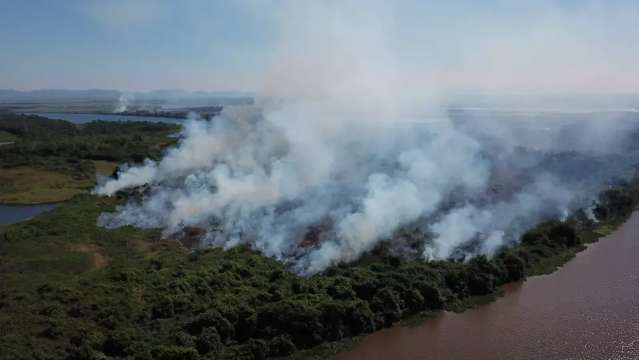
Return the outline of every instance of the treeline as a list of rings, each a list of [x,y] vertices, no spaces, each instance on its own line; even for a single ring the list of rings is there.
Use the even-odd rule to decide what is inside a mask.
[[[52,137],[60,136],[64,137],[76,135],[78,131],[77,127],[68,121],[49,119],[33,115],[22,115],[10,112],[4,112],[0,114],[0,130],[5,131],[26,140],[46,140]]]
[[[0,309],[11,317],[1,324],[6,334],[16,330],[15,336],[0,338],[0,344],[13,359],[28,358],[37,350],[41,358],[72,359],[112,358],[169,360],[180,359],[258,359],[291,355],[326,342],[337,341],[381,329],[409,316],[441,309],[461,309],[472,304],[473,297],[494,294],[500,285],[525,278],[547,262],[558,264],[553,259],[565,259],[583,247],[584,235],[592,232],[594,223],[582,213],[564,222],[548,221],[527,232],[519,245],[503,249],[491,259],[481,256],[465,261],[406,262],[389,255],[380,255],[374,260],[334,267],[308,279],[289,272],[283,264],[245,248],[204,250],[186,254],[178,250],[175,242],[163,242],[143,251],[133,246],[130,239],[151,238],[158,235],[129,228],[113,231],[95,228],[95,217],[103,211],[91,197],[81,197],[42,220],[12,226],[4,234],[4,243],[25,247],[29,240],[38,245],[59,234],[75,239],[94,242],[112,262],[104,270],[76,275],[77,279],[62,282],[44,281],[29,292],[19,291],[17,296],[11,289],[0,290]],[[636,187],[629,189],[615,188],[602,193],[596,213],[606,213],[606,222],[615,223],[626,218],[637,202]],[[26,311],[33,315],[31,327],[27,326],[19,314]],[[4,259],[4,272],[12,271],[10,260]]]
[[[163,148],[174,141],[167,136],[180,130],[178,125],[146,122],[116,122],[98,121],[77,126],[69,122],[49,119],[32,115],[22,115],[10,113],[0,113],[0,130],[16,136],[20,139],[10,146],[3,146],[0,152],[0,167],[33,166],[52,168],[64,168],[66,164],[77,164],[84,160],[102,160],[120,162],[140,162],[147,158],[159,158]]]

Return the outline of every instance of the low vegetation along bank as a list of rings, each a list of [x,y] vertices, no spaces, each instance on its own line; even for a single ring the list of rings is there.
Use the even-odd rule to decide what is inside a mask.
[[[81,193],[54,210],[28,221],[0,228],[0,359],[260,359],[268,357],[294,357],[324,356],[341,349],[348,340],[391,325],[403,319],[429,314],[442,309],[462,310],[496,294],[500,285],[533,275],[552,271],[584,248],[584,243],[595,241],[627,218],[639,200],[639,184],[627,184],[604,191],[594,212],[602,222],[595,224],[580,212],[566,221],[548,221],[527,232],[519,245],[501,250],[494,258],[478,257],[466,262],[440,261],[404,261],[387,253],[382,246],[355,263],[336,267],[307,279],[290,272],[279,262],[242,247],[226,251],[218,249],[190,251],[176,241],[161,240],[159,232],[128,227],[112,230],[96,227],[96,218],[127,200],[123,198],[99,198]],[[128,134],[122,148],[134,149],[136,137],[123,128],[126,124],[98,123],[99,135],[82,135],[85,130],[60,124],[69,131],[55,157],[33,149],[50,148],[57,140],[30,140],[29,136],[11,132],[25,143],[2,155],[3,167],[13,158],[19,164],[11,169],[23,167],[74,176],[74,161],[125,161],[117,145],[105,154],[114,157],[105,159],[90,149],[103,141],[87,141],[95,136],[106,141],[118,131]],[[160,149],[146,146],[144,156]],[[85,144],[89,149],[83,153],[77,144]]]

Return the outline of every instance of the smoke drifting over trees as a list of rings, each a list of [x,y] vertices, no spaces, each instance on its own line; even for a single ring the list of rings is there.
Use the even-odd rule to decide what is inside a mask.
[[[392,241],[399,230],[410,228],[426,234],[419,258],[437,259],[476,254],[491,254],[500,246],[517,240],[524,230],[546,217],[565,215],[579,207],[588,206],[609,178],[629,176],[636,155],[623,141],[635,128],[638,119],[634,112],[573,113],[561,115],[535,112],[448,111],[444,104],[449,94],[439,90],[434,76],[439,68],[429,63],[424,70],[398,56],[386,9],[379,5],[366,15],[358,15],[353,8],[338,12],[313,6],[303,9],[293,6],[291,20],[282,20],[282,35],[256,106],[228,108],[212,121],[193,119],[186,124],[179,145],[169,150],[162,160],[124,169],[117,178],[96,187],[96,194],[112,195],[120,190],[149,185],[140,202],[132,202],[100,217],[100,224],[109,227],[128,225],[163,228],[166,236],[177,235],[187,227],[204,228],[203,244],[227,247],[245,243],[290,264],[299,273],[312,274],[334,264],[352,261],[384,240]]]

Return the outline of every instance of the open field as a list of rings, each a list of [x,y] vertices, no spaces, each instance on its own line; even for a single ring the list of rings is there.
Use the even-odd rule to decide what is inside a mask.
[[[111,176],[117,168],[118,164],[117,162],[105,161],[97,160],[99,161],[94,161],[94,165],[96,170],[96,174],[102,176]]]
[[[89,178],[85,179],[77,179],[65,174],[44,170],[27,167],[17,167],[19,168],[3,169],[0,175],[0,203],[7,204],[28,204],[58,202],[70,199],[73,196],[93,186],[94,180]]]
[[[88,191],[95,186],[96,180],[95,176],[74,176],[64,173],[36,168],[30,167],[17,167],[15,168],[3,169],[0,173],[0,203],[5,204],[30,204],[59,202],[67,200],[80,193]],[[117,166],[117,163],[105,161],[94,161],[95,173],[102,176],[110,176]]]

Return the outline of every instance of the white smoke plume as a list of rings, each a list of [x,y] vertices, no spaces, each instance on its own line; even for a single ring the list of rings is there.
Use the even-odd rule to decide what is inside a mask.
[[[364,113],[341,113],[305,103],[280,103],[262,108],[239,108],[228,110],[211,121],[192,119],[186,124],[179,145],[169,150],[160,162],[147,161],[144,165],[123,170],[117,179],[109,181],[95,189],[99,195],[112,195],[119,190],[146,185],[149,190],[141,203],[131,203],[99,219],[102,225],[110,227],[126,225],[163,228],[167,236],[178,233],[186,227],[199,227],[207,230],[206,244],[227,247],[247,243],[269,255],[290,263],[300,272],[313,273],[340,262],[352,261],[382,240],[391,239],[395,231],[405,225],[422,222],[434,236],[423,254],[428,259],[448,258],[460,246],[482,236],[482,245],[477,253],[491,254],[507,241],[505,233],[514,238],[545,216],[556,216],[568,211],[580,195],[597,193],[591,186],[589,193],[566,178],[564,182],[535,168],[542,160],[523,160],[512,154],[503,159],[489,157],[488,146],[460,131],[446,117],[430,122],[406,121],[382,123],[352,120],[375,115]],[[499,199],[486,199],[499,166],[506,166],[510,171],[537,174],[534,179],[513,181],[518,188]],[[322,228],[319,240],[307,247],[303,244],[313,226]],[[518,170],[510,161],[516,161],[526,170]],[[450,200],[462,196],[462,201]]]
[[[559,215],[590,202],[609,174],[593,173],[628,161],[608,161],[593,170],[591,181],[582,181],[584,173],[565,170],[575,159],[560,159],[554,168],[552,151],[584,150],[585,143],[566,141],[565,126],[552,122],[547,127],[521,117],[475,122],[470,114],[449,114],[442,103],[430,70],[417,72],[398,57],[391,31],[385,26],[393,12],[384,5],[376,4],[377,10],[362,14],[360,7],[346,5],[337,12],[332,6],[314,5],[293,6],[295,15],[282,22],[282,40],[264,77],[264,88],[256,106],[229,108],[211,121],[192,119],[186,123],[178,145],[168,150],[162,160],[128,168],[94,190],[97,194],[110,196],[122,190],[145,186],[142,202],[132,202],[100,217],[99,224],[109,227],[132,225],[147,228],[162,228],[166,236],[178,234],[189,226],[205,229],[204,245],[231,247],[244,243],[291,265],[299,273],[312,274],[338,263],[352,261],[384,240],[391,240],[398,229],[416,225],[431,235],[422,256],[427,259],[448,258],[465,246],[480,241],[470,254],[491,254],[502,245],[516,240],[522,232],[544,217]],[[618,142],[616,137],[599,136],[592,157],[610,153]]]
[[[122,113],[126,111],[128,109],[130,101],[130,95],[125,95],[127,94],[121,93],[119,97],[113,113]]]

